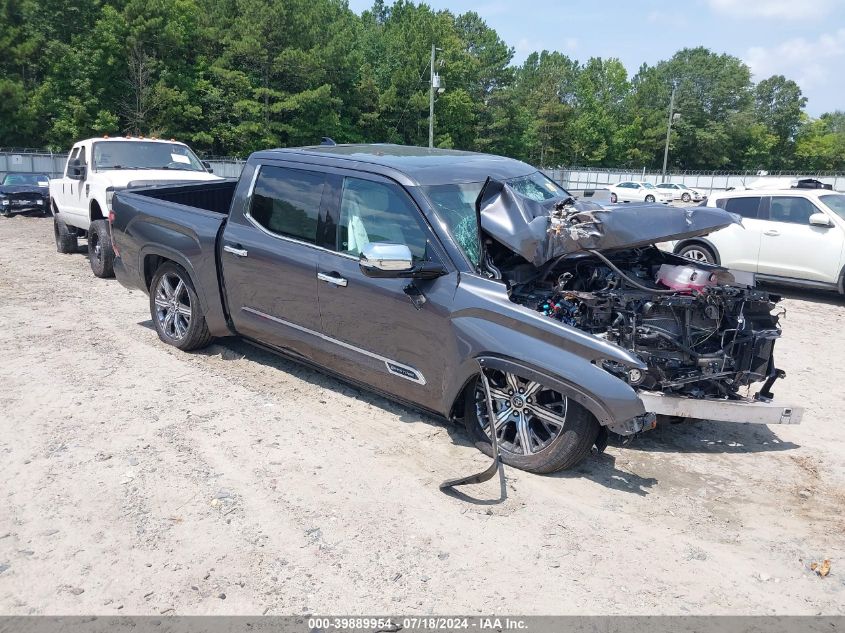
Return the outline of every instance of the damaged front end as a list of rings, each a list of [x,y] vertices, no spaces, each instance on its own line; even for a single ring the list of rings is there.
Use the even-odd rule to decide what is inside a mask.
[[[658,250],[653,243],[703,235],[741,221],[738,217],[717,208],[700,207],[683,209],[656,205],[615,208],[572,200],[535,201],[512,190],[507,183],[487,180],[476,204],[481,235],[480,267],[484,274],[505,281],[510,299],[559,322],[612,342],[639,356],[648,368],[644,370],[605,363],[604,368],[639,390],[694,399],[747,400],[752,383],[765,382],[753,398],[770,401],[772,382],[784,374],[774,367],[773,346],[780,333],[776,306],[780,298],[755,288],[753,276],[695,262]]]

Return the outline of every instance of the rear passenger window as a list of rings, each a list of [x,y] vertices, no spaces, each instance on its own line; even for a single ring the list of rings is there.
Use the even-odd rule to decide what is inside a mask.
[[[814,205],[805,198],[797,197],[784,197],[772,197],[770,208],[770,220],[775,221],[802,224],[808,224],[810,215],[818,212]]]
[[[294,238],[312,244],[316,242],[319,209],[326,177],[321,173],[271,166],[262,166],[255,184],[250,209],[250,215],[259,225],[276,234]]]
[[[738,197],[728,199],[724,201],[724,208],[728,211],[739,215],[746,218],[757,218],[761,197]]]

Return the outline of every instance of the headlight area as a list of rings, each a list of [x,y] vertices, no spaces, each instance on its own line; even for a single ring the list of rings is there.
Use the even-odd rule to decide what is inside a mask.
[[[638,367],[631,367],[613,360],[604,359],[595,361],[595,364],[609,373],[626,382],[633,387],[641,385],[645,378],[645,374],[644,370]]]
[[[617,361],[606,359],[594,360],[594,364],[623,381],[634,388],[643,383],[646,377],[646,371],[639,367],[628,366]],[[643,414],[624,421],[619,421],[607,427],[608,431],[624,437],[629,438],[639,433],[656,428],[657,422],[656,414],[649,412]]]

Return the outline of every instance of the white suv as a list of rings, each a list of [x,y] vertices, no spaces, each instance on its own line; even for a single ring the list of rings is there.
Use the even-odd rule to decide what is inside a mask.
[[[113,276],[113,253],[109,230],[108,218],[114,191],[132,186],[177,181],[203,181],[220,179],[211,173],[208,165],[199,160],[187,145],[173,141],[124,137],[110,138],[104,137],[80,141],[74,145],[69,155],[63,176],[49,181],[50,209],[54,217],[54,230],[57,250],[62,253],[73,253],[77,251],[79,237],[87,237],[89,261],[94,274],[99,277]]]
[[[626,181],[609,186],[610,196],[611,203],[634,202],[659,203],[667,204],[673,200],[672,193],[657,189],[654,184],[648,182]]]
[[[708,199],[707,206],[717,206],[742,216],[742,225],[733,225],[707,236],[667,244],[675,253],[697,260],[755,273],[760,280],[792,285],[843,291],[843,274],[845,270],[845,195],[826,189],[778,189],[730,191],[714,194]]]

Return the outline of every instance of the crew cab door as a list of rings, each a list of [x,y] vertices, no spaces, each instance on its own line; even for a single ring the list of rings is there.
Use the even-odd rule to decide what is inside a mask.
[[[351,379],[364,382],[382,391],[428,408],[437,409],[443,394],[444,368],[448,358],[454,357],[449,308],[457,283],[457,274],[415,202],[401,186],[383,177],[357,172],[353,175],[340,174],[329,176],[334,193],[330,210],[336,229],[331,250],[319,253],[317,273],[322,332],[327,337],[331,368]],[[436,261],[445,265],[450,272],[434,280],[370,278],[359,267],[359,253],[369,243],[399,243],[409,247],[416,261]],[[411,284],[426,299],[417,307],[405,290]]]
[[[771,196],[768,214],[762,233],[758,273],[828,283],[838,283],[839,263],[845,237],[841,228],[833,223],[828,228],[809,224],[809,217],[817,212],[828,215],[804,196]]]
[[[313,359],[316,340],[310,333],[320,321],[317,300],[318,218],[324,194],[326,177],[324,173],[279,165],[265,164],[257,167],[253,179],[250,195],[242,208],[233,208],[221,239],[220,261],[228,308],[235,328],[239,334],[307,359]]]

